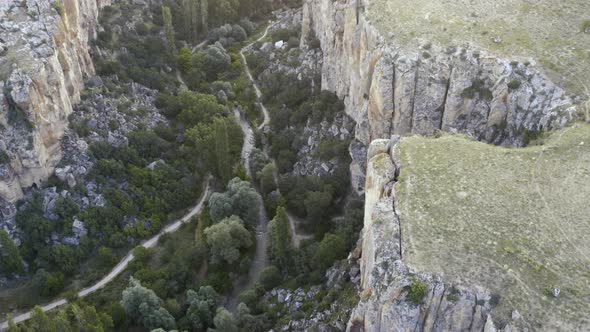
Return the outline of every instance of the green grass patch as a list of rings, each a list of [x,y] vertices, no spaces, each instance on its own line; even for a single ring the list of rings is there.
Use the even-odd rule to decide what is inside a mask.
[[[527,136],[530,143],[543,137],[543,144],[520,149],[510,149],[489,145],[459,136],[447,135],[437,139],[417,137],[404,138],[398,148],[402,168],[396,190],[396,204],[400,213],[405,254],[404,259],[419,271],[444,274],[449,281],[459,278],[484,287],[503,299],[497,304],[498,310],[508,313],[514,310],[529,313],[531,325],[542,330],[576,330],[576,326],[589,326],[588,317],[581,313],[586,311],[590,291],[587,286],[590,282],[589,262],[590,246],[587,237],[590,226],[588,197],[590,197],[590,124],[577,124],[571,127],[551,134],[530,132]],[[564,290],[558,298],[543,296],[547,285]]]

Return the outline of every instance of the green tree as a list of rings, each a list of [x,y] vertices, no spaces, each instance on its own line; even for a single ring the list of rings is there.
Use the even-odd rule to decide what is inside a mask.
[[[209,209],[211,218],[214,223],[218,223],[225,218],[235,215],[239,217],[251,228],[255,227],[259,220],[260,196],[248,181],[243,181],[238,178],[234,178],[228,183],[226,192],[221,194],[217,193],[212,194],[209,200]]]
[[[313,258],[312,265],[317,269],[322,271],[330,267],[337,259],[343,259],[346,255],[346,245],[344,240],[340,237],[331,233],[327,233],[324,237],[319,246]]]
[[[217,0],[212,2],[212,7],[211,9],[213,13],[212,15],[218,23],[225,23],[232,20],[236,18],[238,12],[239,6],[239,0]]]
[[[113,327],[113,323],[111,318],[108,314],[97,312],[95,306],[90,306],[75,304],[69,304],[58,311],[53,319],[57,331],[90,331],[97,332],[110,331]]]
[[[182,32],[186,39],[191,42],[196,42],[197,40],[198,34],[201,27],[200,21],[201,17],[200,8],[200,0],[180,0],[180,8],[179,12],[181,20]]]
[[[29,319],[28,325],[32,331],[39,332],[57,332],[57,330],[54,321],[50,319],[47,315],[39,306],[35,306],[32,312],[30,320]]]
[[[176,325],[174,319],[166,309],[162,307],[162,300],[150,289],[143,287],[139,281],[131,277],[128,287],[123,291],[121,303],[124,308],[127,315],[150,330],[158,328],[163,328],[167,330],[174,329]]]
[[[172,23],[172,16],[170,8],[167,6],[162,6],[162,16],[164,24],[164,28],[166,37],[167,45],[170,53],[175,53],[176,49],[175,42],[175,36],[174,29]]]
[[[250,169],[254,178],[258,179],[257,173],[261,171],[267,165],[269,161],[264,152],[257,148],[254,148],[251,153],[250,156]]]
[[[245,303],[241,302],[237,307],[238,319],[238,324],[240,327],[240,331],[244,331],[259,332],[265,331],[264,323],[259,317],[252,315],[250,309]]]
[[[266,165],[257,175],[260,180],[260,185],[262,193],[265,196],[271,192],[277,189],[277,184],[275,180],[275,175],[278,171],[276,165],[272,162]]]
[[[223,114],[223,106],[218,103],[216,97],[212,95],[195,93],[187,90],[183,90],[178,95],[177,99],[178,105],[181,109],[179,119],[187,129],[203,122],[212,122],[213,118],[218,117]]]
[[[197,52],[193,57],[193,66],[203,71],[210,82],[216,81],[219,74],[229,69],[231,64],[231,57],[219,42],[215,44],[210,46],[204,51]]]
[[[5,230],[0,229],[0,270],[8,274],[17,273],[23,271],[24,267],[18,248]]]
[[[225,121],[220,120],[216,120],[213,125],[214,125],[215,137],[215,151],[217,167],[217,172],[223,182],[225,183],[230,180],[232,166],[230,162],[229,140],[228,133],[228,129]]]
[[[80,258],[78,250],[70,246],[61,244],[52,248],[48,259],[52,266],[56,267],[65,274],[69,274],[73,273],[76,269]]]
[[[203,34],[207,34],[208,32],[208,15],[209,17],[208,10],[209,12],[208,0],[202,0],[200,1],[200,5],[201,23],[201,30]]]
[[[224,219],[222,221],[205,229],[206,240],[211,250],[211,255],[210,259],[213,264],[218,264],[223,263],[232,264],[238,261],[240,257],[240,250],[249,248],[253,243],[250,233],[246,229],[238,216],[232,216]]]
[[[211,331],[222,332],[237,332],[238,328],[232,314],[224,308],[220,307],[217,310],[214,320],[215,329],[211,329]]]
[[[240,160],[240,153],[243,136],[241,130],[234,120],[230,118],[220,117],[213,120],[213,124],[202,123],[186,131],[187,140],[203,158],[208,168],[215,171],[217,177],[225,181],[229,180],[230,175],[234,165]]]
[[[181,48],[177,56],[177,65],[180,71],[185,74],[189,72],[191,70],[192,64],[192,54],[191,52],[188,48],[185,47]]]
[[[276,210],[276,214],[269,224],[270,240],[270,257],[272,262],[282,270],[284,271],[290,267],[291,263],[290,256],[291,258],[292,244],[291,234],[290,232],[288,216],[285,207],[278,207]]]
[[[219,300],[219,296],[211,286],[204,286],[199,288],[198,292],[191,290],[187,290],[187,300],[188,308],[186,314],[186,316],[194,330],[204,330],[213,325],[213,321],[215,308]]]
[[[98,251],[98,260],[102,268],[110,268],[117,264],[117,259],[113,252],[111,248],[105,247],[100,247]]]
[[[313,191],[307,193],[304,202],[306,213],[309,220],[316,222],[322,222],[329,213],[332,202],[333,197],[331,191]]]
[[[282,279],[279,269],[276,266],[272,265],[267,267],[261,272],[260,277],[260,283],[267,292],[280,284]]]

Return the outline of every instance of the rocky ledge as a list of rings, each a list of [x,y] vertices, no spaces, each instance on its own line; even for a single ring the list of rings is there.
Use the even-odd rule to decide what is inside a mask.
[[[395,187],[401,166],[395,155],[395,147],[400,138],[396,136],[390,140],[376,140],[369,146],[366,185],[366,195],[364,227],[361,236],[360,255],[360,302],[354,310],[347,326],[347,331],[484,331],[498,331],[492,318],[494,308],[498,303],[498,297],[484,289],[470,285],[452,284],[447,283],[440,277],[414,271],[403,262],[403,250],[399,214],[395,206]],[[505,331],[512,331],[511,322],[501,322]],[[512,319],[519,319],[517,311]]]

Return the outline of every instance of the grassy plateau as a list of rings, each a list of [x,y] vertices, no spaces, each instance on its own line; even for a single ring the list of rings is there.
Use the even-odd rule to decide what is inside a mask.
[[[590,325],[588,313],[590,308],[590,154],[590,124],[576,124],[571,127],[553,133],[537,145],[521,149],[507,149],[470,140],[461,136],[449,135],[438,138],[409,137],[402,140],[396,151],[403,165],[396,191],[396,202],[401,216],[404,257],[408,265],[420,271],[440,273],[449,281],[461,281],[482,286],[501,297],[497,310],[499,319],[510,317],[515,309],[524,318],[523,325],[534,330],[585,331]],[[560,294],[556,297],[553,292],[559,288]]]

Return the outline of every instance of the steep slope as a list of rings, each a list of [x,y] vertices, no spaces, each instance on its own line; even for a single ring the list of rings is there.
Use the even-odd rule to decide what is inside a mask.
[[[565,72],[548,61],[563,54],[561,65],[569,66],[579,60],[582,69],[586,64],[584,47],[590,44],[587,33],[580,30],[581,14],[589,3],[576,1],[565,9],[570,15],[542,12],[551,3],[544,1],[541,7],[527,9],[523,1],[482,2],[474,1],[461,5],[456,2],[444,10],[444,2],[419,1],[415,3],[374,0],[305,0],[303,10],[302,48],[320,44],[323,54],[322,88],[333,91],[345,100],[346,112],[357,121],[356,138],[350,149],[353,160],[351,167],[353,187],[365,195],[365,218],[361,241],[361,300],[348,325],[350,331],[401,331],[405,330],[446,331],[496,331],[496,325],[508,329],[529,329],[569,327],[578,328],[584,324],[574,312],[585,299],[586,294],[552,313],[566,312],[571,314],[539,320],[538,304],[559,295],[559,287],[545,279],[534,286],[537,293],[520,292],[487,283],[464,272],[464,265],[477,266],[472,256],[468,262],[454,262],[452,250],[443,250],[436,245],[442,242],[446,246],[462,245],[459,240],[425,238],[425,208],[437,202],[442,204],[454,198],[445,196],[415,202],[412,216],[399,209],[397,189],[399,181],[417,176],[413,174],[398,177],[404,166],[397,147],[407,142],[399,136],[416,135],[432,136],[442,131],[463,134],[473,139],[508,147],[523,147],[548,130],[559,129],[573,122],[585,109],[587,96],[579,97],[584,90],[573,68]],[[535,43],[510,46],[518,42],[517,34],[523,29],[546,32],[548,36],[560,35],[560,31],[574,26],[577,30],[566,33],[575,39],[558,41],[564,47],[540,47],[546,34],[534,35]],[[507,27],[496,27],[483,13],[504,13],[507,2],[515,10],[503,15]],[[469,17],[473,24],[459,34],[448,29],[456,20],[453,15]],[[580,254],[569,267],[577,271],[585,264]],[[439,28],[419,25],[422,20],[438,19]],[[415,191],[406,190],[403,203],[414,202]],[[566,15],[569,21],[564,25],[542,27],[548,22],[562,21]],[[521,25],[517,24],[522,11],[534,11]],[[504,277],[506,271],[497,271],[487,275]],[[493,35],[479,36],[480,29],[491,31]],[[432,214],[431,228],[437,225],[436,213]],[[530,205],[520,210],[525,214],[536,206]],[[483,227],[474,227],[473,232],[480,235]],[[420,285],[427,286],[423,295],[420,291]],[[484,160],[495,159],[491,153]],[[417,293],[424,296],[415,301]],[[461,238],[462,230],[454,234]]]
[[[0,3],[0,88],[3,92],[0,96],[0,151],[7,156],[0,166],[0,197],[12,202],[24,195],[22,189],[39,184],[48,177],[61,157],[60,142],[66,128],[68,115],[72,113],[72,107],[80,98],[80,93],[84,86],[84,78],[93,73],[94,69],[89,52],[88,41],[96,36],[97,20],[99,9],[109,4],[111,0],[29,0],[23,1],[11,0]]]
[[[366,147],[373,139],[388,137],[393,134],[415,134],[430,135],[439,130],[464,133],[479,140],[506,146],[522,146],[530,132],[561,127],[576,117],[576,108],[571,98],[548,78],[541,67],[535,65],[535,59],[500,58],[482,48],[466,44],[444,43],[433,40],[411,38],[411,45],[391,37],[387,22],[395,26],[400,19],[379,7],[385,1],[371,0],[305,0],[303,10],[303,45],[318,39],[323,52],[322,88],[334,91],[345,100],[347,111],[357,122],[356,138]],[[364,161],[357,158],[353,178],[358,188],[362,188]],[[375,15],[385,16],[376,25],[369,19]],[[406,35],[413,36],[412,31],[407,31]]]

